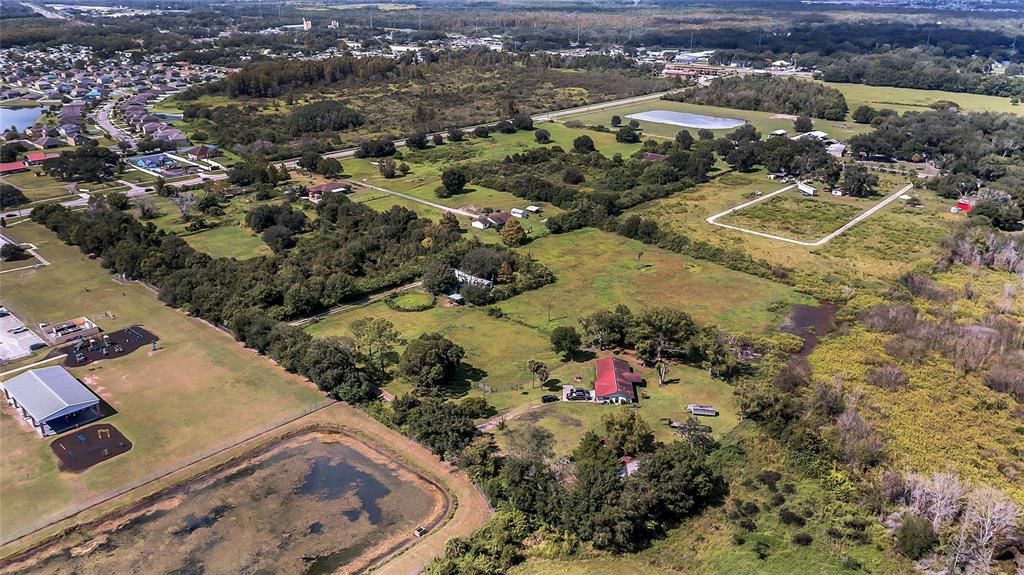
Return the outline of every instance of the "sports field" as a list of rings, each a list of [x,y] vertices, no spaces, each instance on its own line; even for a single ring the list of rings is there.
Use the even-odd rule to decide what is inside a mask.
[[[9,227],[5,232],[18,240],[33,242],[53,265],[42,269],[3,275],[3,302],[35,322],[58,321],[86,314],[107,331],[138,323],[161,338],[158,351],[140,350],[128,356],[70,370],[119,412],[103,421],[117,426],[133,444],[133,450],[75,475],[58,472],[58,461],[44,440],[6,408],[0,416],[0,440],[5,448],[0,469],[0,533],[14,532],[78,502],[120,487],[158,471],[179,465],[207,450],[234,441],[286,417],[295,415],[324,397],[309,384],[234,342],[229,335],[162,304],[151,291],[136,283],[118,284],[105,269],[37,224],[28,222]]]

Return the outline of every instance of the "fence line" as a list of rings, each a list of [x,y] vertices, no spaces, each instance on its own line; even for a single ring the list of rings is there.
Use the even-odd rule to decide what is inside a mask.
[[[0,546],[4,546],[58,523],[134,490],[145,486],[231,449],[337,403],[337,400],[326,399],[308,405],[299,411],[263,426],[241,438],[219,444],[206,450],[184,462],[180,462],[149,474],[126,485],[91,497],[76,504],[72,507],[50,515],[30,525],[10,533],[4,533],[0,539]]]

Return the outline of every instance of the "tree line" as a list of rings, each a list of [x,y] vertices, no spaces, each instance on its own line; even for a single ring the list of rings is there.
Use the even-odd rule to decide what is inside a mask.
[[[844,120],[848,110],[845,98],[839,90],[821,84],[799,79],[761,75],[717,77],[706,85],[664,95],[663,99],[704,105],[806,116],[831,120]]]

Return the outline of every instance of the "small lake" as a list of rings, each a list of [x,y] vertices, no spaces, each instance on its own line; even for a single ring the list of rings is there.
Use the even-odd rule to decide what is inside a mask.
[[[148,501],[75,530],[54,543],[34,551],[15,564],[0,564],[0,573],[49,573],[83,575],[121,573],[273,573],[315,575],[362,572],[377,560],[413,540],[413,532],[417,526],[432,527],[448,510],[446,494],[414,472],[342,433],[308,432],[273,445],[200,477],[164,491]]]
[[[746,122],[741,119],[731,118],[662,110],[652,110],[650,111],[627,115],[626,118],[650,122],[694,128],[719,129],[727,129],[739,127]]]
[[[0,108],[0,131],[6,130],[13,125],[19,132],[33,125],[46,109],[43,105],[38,107],[12,109],[4,108]]]

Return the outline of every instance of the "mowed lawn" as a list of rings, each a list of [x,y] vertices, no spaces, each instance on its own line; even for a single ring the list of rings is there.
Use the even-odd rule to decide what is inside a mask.
[[[823,83],[844,93],[850,113],[863,104],[877,109],[889,108],[901,113],[908,111],[924,111],[932,104],[939,101],[951,101],[957,103],[963,110],[975,112],[995,112],[1024,114],[1024,107],[1012,104],[1009,98],[974,94],[904,88],[872,86],[863,84],[837,83]]]
[[[497,304],[509,317],[547,332],[560,325],[578,327],[578,318],[597,311],[610,310],[623,303],[635,311],[651,307],[667,307],[687,312],[700,322],[717,324],[725,330],[758,334],[773,331],[781,316],[766,309],[772,302],[809,303],[809,299],[785,285],[726,268],[710,262],[691,258],[597,229],[590,228],[564,234],[550,235],[532,242],[522,249],[550,268],[557,278],[555,283]],[[550,322],[547,311],[550,301]]]
[[[793,133],[793,121],[785,118],[772,118],[775,114],[768,112],[751,111],[662,100],[654,100],[560,117],[560,121],[566,122],[575,120],[590,125],[603,125],[610,128],[612,115],[619,115],[623,123],[629,122],[628,115],[655,110],[662,110],[721,117],[740,119],[752,124],[766,137],[772,130],[783,129]],[[833,121],[814,119],[814,129],[824,131],[834,138],[843,141],[854,135],[870,131],[872,127],[843,121]],[[640,121],[640,126],[645,136],[654,136],[664,138],[671,138],[682,129],[687,129],[695,138],[698,129],[656,122]],[[732,132],[735,128],[713,130],[717,137]]]
[[[203,452],[230,443],[303,410],[324,397],[315,388],[233,341],[228,335],[159,302],[154,294],[137,283],[119,284],[100,265],[37,224],[28,222],[7,228],[7,233],[18,240],[33,242],[53,265],[42,269],[3,275],[2,301],[35,322],[60,321],[85,314],[109,331],[138,323],[161,338],[158,352],[141,349],[128,356],[71,370],[119,412],[106,420],[120,429],[135,444],[131,451],[78,474],[60,473],[48,445],[6,408],[0,416],[0,436],[4,448],[0,474],[0,531],[13,532],[79,501],[126,485],[156,472],[184,464]]]
[[[52,177],[43,174],[40,168],[33,168],[28,171],[9,175],[0,178],[0,183],[7,183],[20,189],[29,201],[38,201],[68,196],[72,194],[68,189],[69,184],[59,181]]]

